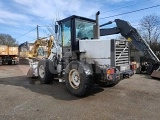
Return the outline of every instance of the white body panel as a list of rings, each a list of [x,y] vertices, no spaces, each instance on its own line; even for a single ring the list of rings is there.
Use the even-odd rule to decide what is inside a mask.
[[[111,65],[111,40],[80,40],[79,43],[79,48],[80,52],[87,52],[81,55],[81,60],[86,59],[87,62],[92,63],[90,62],[94,63],[95,62],[99,64],[100,65]]]

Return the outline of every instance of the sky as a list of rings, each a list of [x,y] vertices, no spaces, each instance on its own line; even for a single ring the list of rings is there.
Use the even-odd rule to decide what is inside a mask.
[[[85,17],[95,19],[95,15],[97,11],[100,11],[100,17],[99,15],[100,24],[102,24],[109,21],[113,21],[115,19],[122,19],[130,22],[134,27],[138,27],[138,23],[143,17],[151,14],[155,14],[160,15],[160,6],[149,9],[143,10],[138,12],[128,13],[130,14],[117,15],[120,14],[125,13],[137,10],[154,6],[159,5],[160,5],[160,0],[0,0],[0,33],[7,34],[11,35],[11,36],[17,40],[19,44],[20,44],[26,41],[30,42],[34,42],[35,39],[36,41],[37,36],[37,32],[36,27],[37,25],[42,27],[38,27],[40,37],[47,37],[49,32],[46,26],[50,26],[53,22],[54,21],[63,19],[72,15],[76,15]]]

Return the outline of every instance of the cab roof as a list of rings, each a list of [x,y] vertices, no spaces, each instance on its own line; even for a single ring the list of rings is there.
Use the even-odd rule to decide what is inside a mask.
[[[89,18],[87,18],[75,15],[71,15],[73,16],[70,16],[61,20],[57,21],[59,25],[61,23],[62,23],[71,19],[77,19],[75,18],[80,19],[92,22],[96,22],[97,21]]]

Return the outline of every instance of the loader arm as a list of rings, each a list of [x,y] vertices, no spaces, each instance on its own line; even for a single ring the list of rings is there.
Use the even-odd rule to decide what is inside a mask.
[[[51,51],[54,41],[54,37],[52,36],[50,36],[50,38],[48,42],[48,53],[47,57],[49,57],[51,53]]]

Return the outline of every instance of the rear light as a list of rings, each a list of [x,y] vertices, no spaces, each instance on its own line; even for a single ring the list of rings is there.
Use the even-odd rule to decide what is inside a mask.
[[[115,74],[115,70],[116,72],[115,68],[109,68],[111,69],[107,69],[106,71],[107,77],[106,75],[107,79],[108,80],[113,80],[113,74]]]
[[[106,73],[109,74],[114,74],[115,73],[115,69],[113,68],[111,68],[107,70]]]
[[[137,64],[132,64],[131,67],[132,70],[135,70],[137,68],[136,65]]]

